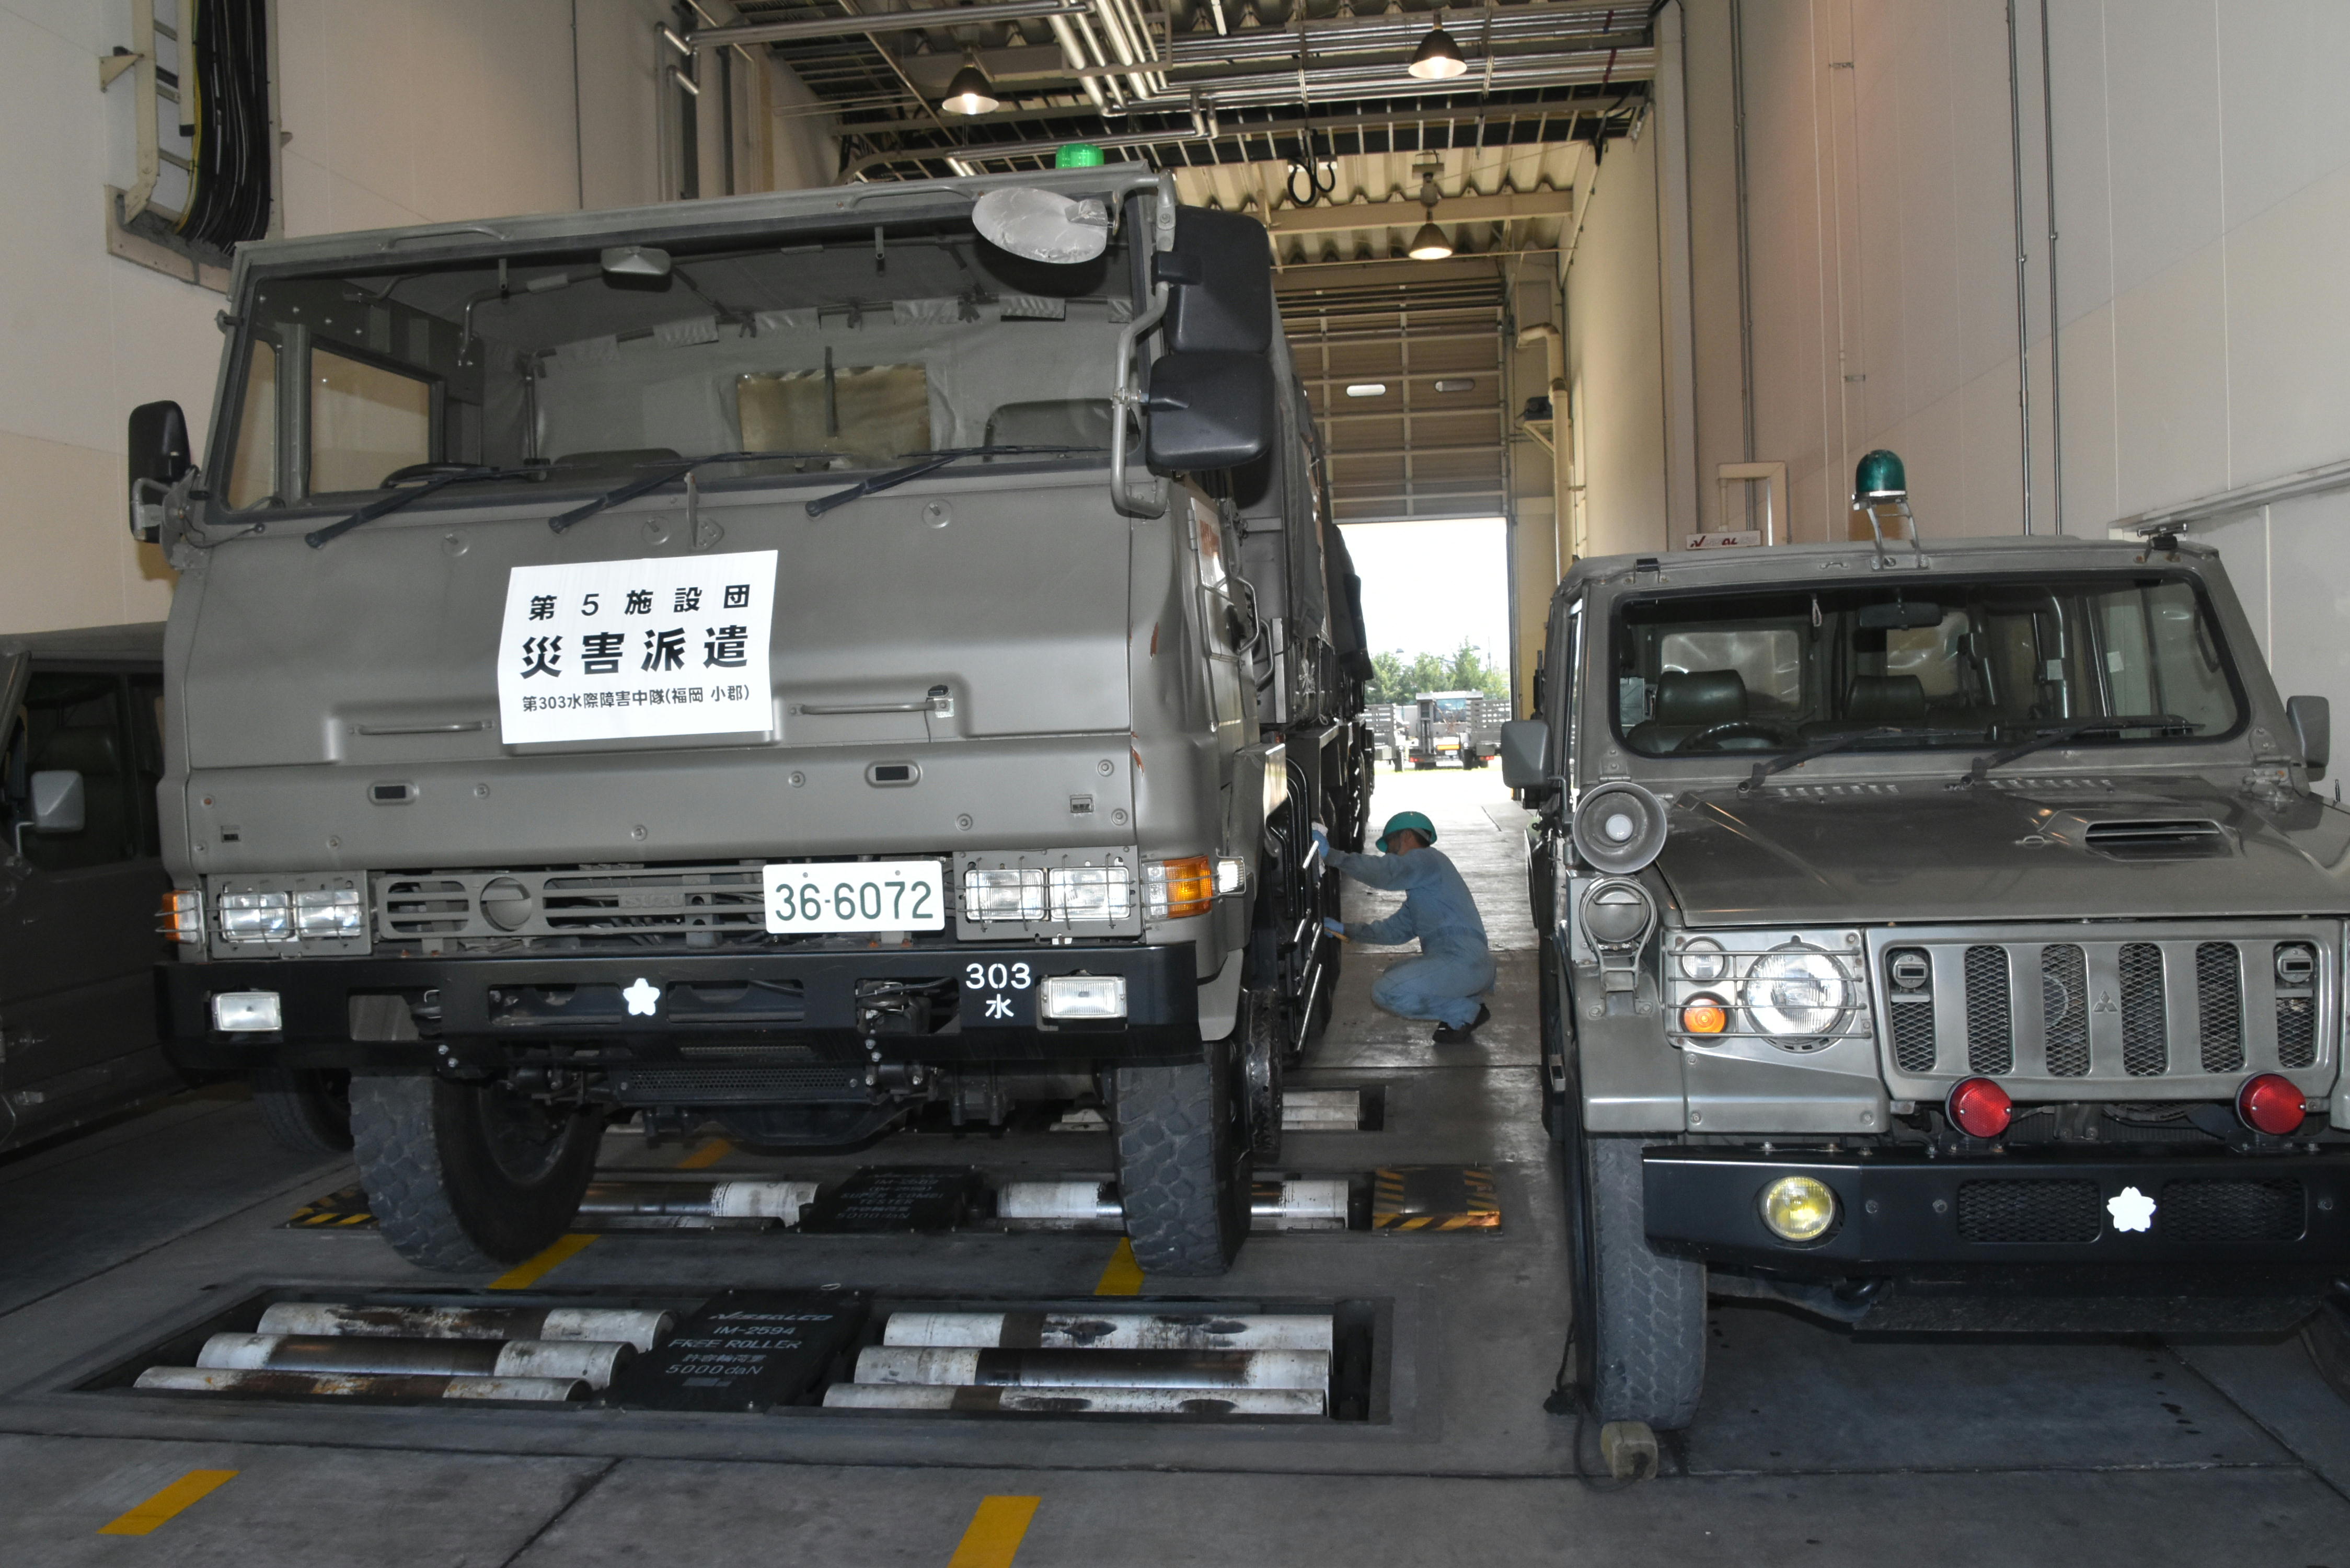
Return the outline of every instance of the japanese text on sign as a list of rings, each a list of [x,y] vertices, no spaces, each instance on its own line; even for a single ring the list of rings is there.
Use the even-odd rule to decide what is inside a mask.
[[[681,734],[770,733],[774,725],[768,654],[774,608],[775,551],[515,567],[510,575],[500,647],[499,686],[503,738],[515,744]]]

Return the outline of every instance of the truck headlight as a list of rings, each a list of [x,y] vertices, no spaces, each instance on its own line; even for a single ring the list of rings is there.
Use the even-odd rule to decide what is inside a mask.
[[[228,941],[250,943],[283,942],[293,939],[289,898],[286,892],[224,893],[217,898],[221,933]]]
[[[1065,923],[1112,923],[1128,919],[1134,907],[1131,874],[1127,865],[1115,864],[1102,867],[1062,867],[1050,869],[1047,881],[1053,919]]]
[[[356,888],[346,888],[302,890],[295,894],[293,901],[296,928],[303,938],[352,938],[363,934],[365,920],[360,894]]]
[[[964,918],[975,921],[1005,921],[1034,923],[1045,919],[1047,908],[1046,873],[1041,868],[966,869],[962,879]]]
[[[1214,891],[1218,897],[1241,893],[1246,888],[1247,868],[1245,860],[1239,857],[1221,857],[1214,862]]]
[[[1762,1217],[1767,1228],[1781,1240],[1798,1244],[1819,1241],[1833,1226],[1838,1214],[1835,1191],[1819,1179],[1804,1174],[1780,1177],[1766,1186],[1760,1198]]]
[[[1741,1003],[1759,1029],[1768,1034],[1781,1036],[1817,1036],[1834,1033],[1841,1023],[1847,1006],[1848,986],[1841,969],[1830,954],[1799,941],[1776,949],[1758,958],[1747,973],[1741,991]]]
[[[1040,1012],[1043,1018],[1057,1021],[1123,1020],[1127,1015],[1126,981],[1122,976],[1051,976],[1041,981]]]
[[[213,1029],[224,1033],[273,1033],[282,1030],[282,1006],[278,992],[255,991],[214,993],[210,1000]]]

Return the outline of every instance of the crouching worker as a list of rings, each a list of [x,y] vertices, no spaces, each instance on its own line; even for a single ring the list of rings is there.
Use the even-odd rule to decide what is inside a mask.
[[[1433,1039],[1440,1044],[1466,1044],[1491,1015],[1478,999],[1493,989],[1497,975],[1481,918],[1465,881],[1449,858],[1433,848],[1437,833],[1426,815],[1407,811],[1391,817],[1378,843],[1379,857],[1332,850],[1317,828],[1316,839],[1333,867],[1369,887],[1406,894],[1402,908],[1380,919],[1351,925],[1333,919],[1325,924],[1341,938],[1379,944],[1399,944],[1418,937],[1422,955],[1393,965],[1373,984],[1372,998],[1380,1008],[1406,1018],[1437,1020]]]

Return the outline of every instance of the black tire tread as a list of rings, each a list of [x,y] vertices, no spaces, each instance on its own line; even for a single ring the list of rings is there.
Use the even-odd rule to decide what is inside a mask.
[[[318,1082],[320,1075],[272,1065],[255,1072],[251,1083],[254,1103],[274,1141],[296,1153],[329,1155],[348,1152],[354,1146],[348,1108],[337,1106]]]
[[[1706,1269],[1702,1263],[1653,1252],[1645,1233],[1641,1140],[1636,1137],[1594,1137],[1588,1139],[1595,1314],[1594,1408],[1600,1421],[1640,1421],[1659,1431],[1685,1428],[1696,1413],[1703,1384],[1706,1346]]]
[[[1239,1171],[1241,1225],[1232,1224],[1233,1194],[1220,1183],[1220,1166],[1231,1167],[1221,1132],[1229,1113],[1218,1105],[1217,1064],[1205,1061],[1169,1066],[1137,1066],[1116,1069],[1117,1136],[1119,1185],[1129,1241],[1137,1262],[1145,1272],[1201,1277],[1225,1272],[1245,1230],[1246,1168]]]
[[[532,1187],[459,1192],[443,1139],[472,1125],[452,1100],[473,1091],[427,1075],[354,1073],[351,1083],[352,1126],[357,1163],[380,1234],[406,1261],[446,1272],[500,1270],[536,1254],[560,1235],[570,1221],[592,1174],[601,1127],[582,1117],[557,1165]]]

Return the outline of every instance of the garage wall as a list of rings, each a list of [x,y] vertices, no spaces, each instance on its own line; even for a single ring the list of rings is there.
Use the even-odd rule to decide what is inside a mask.
[[[97,59],[129,38],[129,6],[120,0],[0,0],[0,209],[10,215],[10,242],[0,249],[0,317],[8,332],[10,374],[0,379],[0,632],[158,618],[169,611],[169,573],[152,546],[134,546],[124,525],[122,435],[125,414],[137,402],[170,397],[186,408],[201,446],[221,339],[213,320],[224,296],[106,254],[102,187],[123,182],[128,149],[109,149],[110,107],[99,90]],[[669,7],[650,0],[277,0],[285,232],[296,234],[649,202],[660,197],[654,119],[660,58],[652,25]],[[756,165],[788,184],[830,167],[819,123],[801,119],[785,157]]]
[[[1571,498],[1567,533],[1574,554],[1594,556],[1660,550],[1669,537],[1662,289],[1659,266],[1658,139],[1652,128],[1636,141],[1613,141],[1600,165],[1581,180],[1581,223],[1563,260],[1568,337],[1566,372],[1573,416],[1574,472],[1584,488]]]

